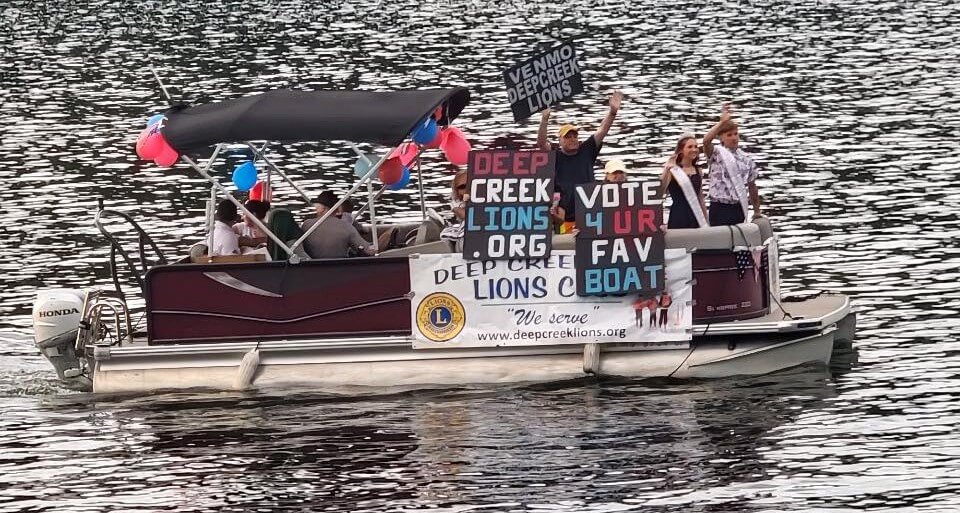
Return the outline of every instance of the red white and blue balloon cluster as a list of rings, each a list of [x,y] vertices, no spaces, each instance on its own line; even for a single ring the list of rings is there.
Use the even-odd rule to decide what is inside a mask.
[[[431,115],[417,124],[410,136],[411,140],[400,145],[392,151],[378,170],[378,180],[392,190],[399,190],[407,186],[410,180],[410,167],[421,152],[421,148],[432,149],[440,149],[450,163],[460,166],[466,164],[471,146],[461,130],[452,126],[440,127],[437,121],[443,117],[443,109],[441,105]],[[374,163],[370,159],[364,156],[359,158],[354,167],[355,176],[364,177]]]
[[[136,143],[136,150],[137,154],[141,159],[148,160],[152,160],[158,165],[165,167],[172,167],[179,159],[179,153],[174,149],[170,145],[162,134],[162,129],[166,121],[166,117],[160,113],[149,118],[147,126],[140,134]]]

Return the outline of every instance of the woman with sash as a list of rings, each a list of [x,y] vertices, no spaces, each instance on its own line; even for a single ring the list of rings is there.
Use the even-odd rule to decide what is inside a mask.
[[[702,192],[703,176],[698,164],[699,151],[695,137],[689,134],[684,134],[678,142],[673,154],[668,160],[661,177],[661,194],[669,192],[673,202],[668,221],[667,229],[678,229],[707,227],[706,208]]]
[[[737,124],[732,120],[729,106],[724,104],[720,121],[708,131],[703,140],[704,153],[709,161],[710,173],[710,185],[709,194],[711,202],[709,213],[710,224],[716,226],[737,224],[747,221],[751,203],[754,217],[760,217],[760,199],[755,181],[758,176],[758,168],[752,157],[739,148],[739,132]],[[713,138],[720,138],[721,145],[713,145]]]

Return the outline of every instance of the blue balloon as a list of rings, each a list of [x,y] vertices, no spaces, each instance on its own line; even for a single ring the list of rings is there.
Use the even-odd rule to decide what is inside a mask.
[[[373,163],[372,159],[360,157],[356,162],[354,168],[354,173],[357,178],[361,178],[365,176],[369,171]]]
[[[147,122],[147,127],[149,127],[159,122],[165,118],[166,117],[162,114],[157,114],[150,117]]]
[[[424,122],[420,123],[414,131],[411,138],[417,143],[421,145],[425,145],[433,141],[437,136],[439,128],[436,122],[433,118],[427,118]]]
[[[400,190],[404,188],[409,184],[411,178],[410,167],[403,167],[403,173],[401,179],[397,183],[386,186],[391,190],[396,191]]]
[[[248,191],[256,184],[258,176],[258,172],[253,162],[248,161],[236,167],[233,172],[232,178],[233,182],[239,191],[244,192]]]

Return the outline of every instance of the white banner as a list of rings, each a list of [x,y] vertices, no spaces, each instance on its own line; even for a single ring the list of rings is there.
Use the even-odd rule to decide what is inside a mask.
[[[598,343],[649,343],[653,348],[689,346],[692,328],[692,281],[691,256],[683,249],[666,249],[665,254],[666,293],[646,299],[637,296],[581,297],[576,295],[576,274],[574,266],[574,251],[553,251],[550,258],[543,260],[466,260],[455,254],[429,254],[412,256],[410,260],[411,289],[413,293],[411,315],[414,348],[481,347]]]

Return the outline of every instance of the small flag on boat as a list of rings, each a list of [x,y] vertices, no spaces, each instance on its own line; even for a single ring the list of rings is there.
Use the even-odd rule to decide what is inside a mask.
[[[746,272],[747,268],[753,265],[752,255],[750,250],[741,250],[735,252],[735,258],[738,280],[742,280]]]

